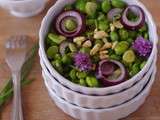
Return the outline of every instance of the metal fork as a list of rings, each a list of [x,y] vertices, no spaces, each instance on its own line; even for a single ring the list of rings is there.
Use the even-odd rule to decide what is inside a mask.
[[[22,66],[24,63],[26,58],[27,48],[27,41],[28,37],[24,35],[19,35],[21,36],[14,36],[10,37],[6,43],[5,48],[6,46],[6,58],[5,58],[8,65],[11,70],[12,74],[13,86],[14,92],[13,103],[12,120],[23,120],[22,104],[21,99],[21,75],[21,70]]]

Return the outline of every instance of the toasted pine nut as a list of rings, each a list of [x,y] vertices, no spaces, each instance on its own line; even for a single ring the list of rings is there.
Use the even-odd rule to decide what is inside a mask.
[[[89,40],[88,40],[84,42],[82,46],[85,47],[91,47],[92,45],[91,41]]]
[[[103,55],[108,53],[108,51],[106,50],[98,52],[100,53],[100,55],[104,54]]]
[[[109,55],[100,55],[100,58],[101,60],[109,58]]]
[[[115,26],[112,24],[110,24],[110,28],[111,32],[115,30]]]
[[[104,43],[107,43],[108,42],[107,38],[104,38],[102,39]]]
[[[107,43],[106,42],[100,50],[102,50],[100,51],[107,49],[112,48],[112,43],[108,42]]]
[[[94,31],[95,32],[99,31],[98,30],[97,27]]]
[[[77,37],[76,36],[73,40],[73,42],[74,42],[79,46],[83,45],[81,44],[87,39],[85,37],[81,36]]]
[[[112,48],[113,50],[116,46],[118,42],[119,41],[115,41],[116,42],[113,42]]]
[[[104,31],[95,31],[94,34],[94,39],[102,39],[108,36],[108,34]]]
[[[113,22],[114,27],[119,28],[119,29],[123,28],[123,26],[120,21],[117,21]]]
[[[91,49],[90,54],[90,55],[94,55],[100,50],[101,46],[99,43],[97,44]]]

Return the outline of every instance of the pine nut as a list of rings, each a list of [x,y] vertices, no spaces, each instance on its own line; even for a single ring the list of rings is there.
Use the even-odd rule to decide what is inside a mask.
[[[99,43],[97,44],[91,49],[90,54],[92,57],[94,55],[100,50],[101,46]]]
[[[80,37],[76,37],[73,39],[73,43],[74,42],[79,46],[83,45],[81,44],[87,39],[85,37],[81,36]]]
[[[107,49],[112,48],[112,43],[111,43],[108,42],[104,44],[100,50],[102,51],[103,50]]]
[[[112,49],[115,49],[116,45],[117,45],[118,41],[114,41],[116,42],[113,42]]]
[[[109,55],[100,55],[100,58],[101,60],[109,58]]]
[[[108,34],[104,31],[95,31],[94,34],[94,39],[102,39],[108,36]]]
[[[91,41],[89,40],[88,40],[84,42],[82,46],[85,47],[91,47],[92,45]]]
[[[120,29],[124,27],[123,26],[120,21],[115,21],[114,23],[113,21],[113,26]]]

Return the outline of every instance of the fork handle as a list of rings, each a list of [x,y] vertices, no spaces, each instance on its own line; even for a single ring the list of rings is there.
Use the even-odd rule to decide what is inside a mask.
[[[23,120],[22,104],[21,99],[21,79],[20,72],[15,72],[12,74],[13,82],[14,93],[13,102],[13,107],[12,120]]]

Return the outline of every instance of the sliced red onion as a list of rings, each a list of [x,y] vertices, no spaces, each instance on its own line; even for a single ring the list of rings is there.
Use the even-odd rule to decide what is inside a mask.
[[[62,54],[60,55],[64,55],[65,53],[66,48],[68,47],[70,42],[66,41],[65,41],[61,43],[59,48],[59,52]]]
[[[97,80],[98,78],[102,83],[104,86],[111,86],[119,84],[125,81],[127,77],[127,73],[125,68],[123,64],[118,61],[114,60],[103,60],[105,61],[101,61],[99,64],[98,72],[97,76]],[[109,79],[109,76],[113,74],[114,70],[113,73],[112,70],[109,69],[113,69],[111,67],[109,68],[102,69],[99,67],[103,67],[101,66],[105,64],[109,64],[113,65],[115,71],[116,68],[117,70],[117,68],[121,70],[121,72],[120,76],[116,79]],[[106,73],[108,74],[107,76],[104,74],[102,74],[106,72],[100,70],[103,70],[110,71]],[[108,73],[110,72],[110,74]]]
[[[77,11],[71,10],[69,11],[65,11],[63,12],[58,16],[57,17],[55,24],[56,29],[58,33],[66,37],[74,37],[80,35],[85,29],[85,16]],[[64,21],[67,19],[70,18],[74,19],[77,23],[77,28],[73,31],[67,31],[64,27]]]
[[[139,6],[135,5],[129,5],[124,11],[122,17],[121,18],[121,22],[124,26],[126,29],[132,30],[136,30],[141,28],[145,23],[145,14],[143,10]],[[137,21],[132,21],[127,18],[127,15],[130,10],[139,17]]]
[[[99,70],[100,74],[105,75],[103,76],[107,76],[113,73],[115,69],[115,67],[114,63],[111,62],[106,60],[104,60],[100,62],[99,65]]]
[[[121,15],[121,14],[123,10],[119,8],[116,8],[112,9],[108,12],[107,17],[109,21],[114,21],[115,17],[119,15]]]

